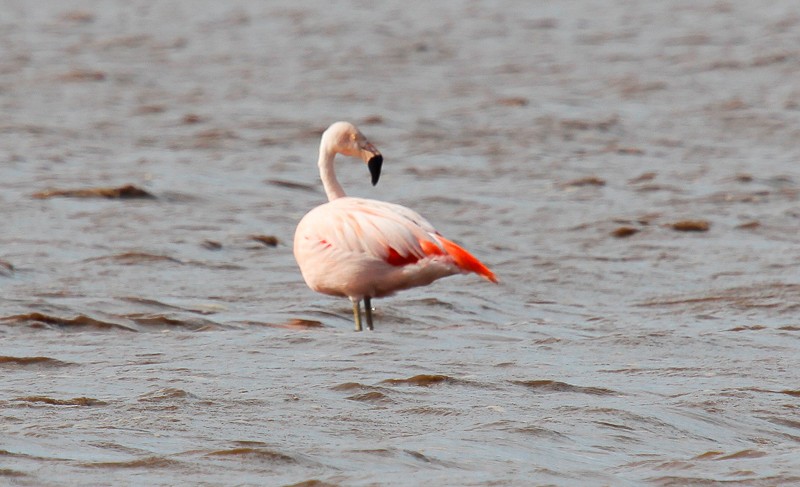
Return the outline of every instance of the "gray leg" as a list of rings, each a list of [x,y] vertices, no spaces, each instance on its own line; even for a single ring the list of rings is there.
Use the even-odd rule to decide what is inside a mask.
[[[352,300],[353,306],[353,311],[355,323],[355,331],[362,332],[361,314],[360,305],[360,301]]]
[[[364,300],[365,310],[367,325],[368,330],[373,330],[373,319],[372,314],[371,297],[365,297]]]

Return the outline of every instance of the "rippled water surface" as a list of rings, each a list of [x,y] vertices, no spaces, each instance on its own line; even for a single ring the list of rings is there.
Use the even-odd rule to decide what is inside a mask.
[[[0,484],[23,485],[654,485],[784,485],[800,482],[800,85],[800,12],[795,1],[620,2],[339,2],[195,2],[5,1],[0,25]],[[410,205],[488,264],[502,281],[496,287],[474,276],[459,276],[376,302],[376,331],[353,333],[349,301],[315,294],[305,287],[291,253],[293,228],[306,211],[324,201],[315,166],[320,131],[339,119],[354,121],[385,156],[383,179],[374,189],[364,166],[342,160],[338,172],[348,193]]]

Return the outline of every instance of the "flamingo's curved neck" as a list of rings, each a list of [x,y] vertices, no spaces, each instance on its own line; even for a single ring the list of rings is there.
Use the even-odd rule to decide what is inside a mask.
[[[335,152],[328,147],[324,140],[321,145],[318,164],[320,172],[320,176],[327,196],[329,201],[346,196],[345,192],[336,177],[334,167]]]

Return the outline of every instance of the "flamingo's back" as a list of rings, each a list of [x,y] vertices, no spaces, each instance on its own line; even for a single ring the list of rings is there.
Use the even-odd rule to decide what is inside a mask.
[[[441,236],[428,221],[414,211],[399,205],[373,200],[343,197],[315,208],[305,216],[298,226],[295,238],[294,251],[305,280],[312,289],[329,294],[347,296],[356,299],[385,296],[400,290],[428,284],[437,279],[453,274],[474,272],[493,282],[498,281],[488,268],[463,248]]]

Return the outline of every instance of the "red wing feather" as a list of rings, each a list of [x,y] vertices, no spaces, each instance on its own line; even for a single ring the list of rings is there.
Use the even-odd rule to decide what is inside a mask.
[[[473,272],[496,284],[498,281],[493,272],[489,269],[475,257],[463,248],[439,235],[435,236],[441,243],[445,250],[453,259],[458,267],[467,271]]]
[[[388,251],[388,255],[385,260],[388,263],[393,266],[403,266],[415,263],[419,260],[417,257],[412,254],[405,256],[400,255],[395,249],[390,247]]]

